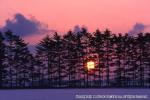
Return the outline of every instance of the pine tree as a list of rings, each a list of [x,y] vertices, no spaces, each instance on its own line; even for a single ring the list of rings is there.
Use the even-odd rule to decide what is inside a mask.
[[[146,38],[143,33],[139,33],[141,34],[138,34],[137,41],[137,49],[138,47],[137,52],[137,59],[139,66],[138,67],[139,79],[140,83],[139,81],[141,87],[144,87],[145,83],[145,75],[146,77],[145,72],[149,69],[146,69],[147,65],[147,60],[146,62],[147,56],[149,51],[147,50],[150,49],[146,46],[149,46],[145,43],[148,43]]]
[[[56,71],[56,79],[58,83],[58,87],[61,87],[62,85],[63,75],[64,77],[63,73],[64,75],[63,70],[65,69],[63,65],[64,63],[63,58],[62,60],[63,48],[63,43],[61,37],[57,34],[59,33],[55,33],[53,37],[54,43],[54,49],[55,53],[54,54],[54,62],[57,62],[55,63]]]
[[[48,82],[48,86],[51,87],[52,87],[52,80],[54,79],[53,75],[54,71],[54,67],[53,69],[52,65],[54,61],[53,62],[54,56],[54,48],[55,44],[53,40],[48,36],[46,36],[38,45],[36,48],[37,48],[37,52],[36,56],[37,56],[39,61],[42,62],[42,66],[43,65],[41,69],[42,72],[46,72],[46,74],[42,73],[40,73],[44,75],[42,79],[43,80],[47,80],[43,78],[46,76],[47,76]]]
[[[146,47],[144,51],[145,51],[143,55],[145,64],[145,68],[146,67],[144,71],[146,72],[146,76],[145,74],[146,78],[145,80],[146,82],[146,86],[150,87],[150,33],[146,33],[145,36],[145,38],[144,38],[146,42],[145,44],[145,48]]]
[[[83,39],[82,41],[83,37],[84,34],[83,33],[86,33],[86,29],[82,29],[82,32],[81,31],[75,34],[75,45],[76,55],[77,59],[76,57],[77,61],[76,64],[77,76],[77,77],[81,79],[79,79],[80,81],[80,85],[84,87],[85,85],[86,87],[88,83],[86,81],[86,76],[88,76],[86,71],[85,68],[85,64],[84,66],[85,62],[85,58],[86,52],[85,51],[86,47],[84,46],[85,44]]]
[[[98,83],[101,88],[103,80],[102,77],[103,79],[103,72],[104,66],[103,68],[104,65],[103,60],[104,52],[104,48],[103,50],[104,46],[103,48],[104,44],[103,35],[99,30],[96,30],[95,34],[94,32],[94,37],[91,42],[92,47],[93,45],[94,53],[97,53],[98,55],[98,64],[97,68],[98,66],[97,72],[98,70],[98,75],[95,76],[98,76],[99,79],[98,80],[99,83]]]
[[[126,37],[121,35],[123,34],[119,34],[119,36],[114,35],[113,39],[114,39],[113,43],[114,41],[114,49],[115,53],[114,57],[116,58],[113,58],[116,66],[114,73],[115,74],[117,75],[114,77],[116,81],[116,86],[118,87],[122,87],[124,82],[124,80],[125,76],[124,78],[125,73],[124,75],[125,67],[123,64],[124,59],[125,61],[124,57],[126,56],[124,56],[125,50],[124,37]]]
[[[5,49],[4,37],[2,33],[0,31],[0,88],[2,88],[6,77],[6,70],[5,66],[6,68],[5,63],[5,57],[6,56],[5,52],[6,54]]]
[[[111,33],[107,28],[104,32],[104,36],[103,36],[105,44],[104,42],[104,51],[105,49],[104,57],[105,61],[103,62],[105,62],[106,76],[106,86],[108,86],[109,88],[110,84],[110,76],[111,70],[110,72],[111,65],[110,67],[111,57],[112,49],[112,45],[110,41],[111,41]]]
[[[76,70],[77,62],[77,57],[76,52],[77,54],[76,46],[75,35],[71,32],[73,31],[69,31],[63,38],[65,43],[64,48],[65,46],[65,52],[67,52],[63,54],[63,56],[64,54],[63,59],[65,59],[66,68],[66,72],[65,72],[68,77],[68,86],[71,87],[76,87],[76,85],[77,85],[78,88],[80,86],[76,84],[76,82],[77,84],[77,68]],[[79,79],[78,81],[80,81]]]
[[[82,60],[81,60],[83,64],[82,66],[84,67],[82,68],[84,76],[86,73],[86,87],[91,87],[93,83],[92,81],[94,81],[94,76],[95,74],[93,69],[93,71],[89,71],[86,67],[88,66],[86,65],[88,60],[92,59],[94,55],[93,54],[91,51],[91,46],[90,42],[92,38],[92,36],[88,31],[87,29],[83,27],[81,30],[80,35],[81,33],[81,45],[82,49],[81,47],[82,50],[79,52],[82,54],[81,57]]]
[[[28,49],[27,46],[27,45],[19,36],[13,35],[14,34],[10,31],[8,31],[6,32],[5,33],[6,40],[7,44],[7,63],[9,64],[7,64],[9,68],[8,67],[9,71],[9,79],[11,88],[14,87],[23,87],[23,88],[29,85],[30,83],[28,82],[30,82],[29,78],[30,70],[29,71],[30,64],[29,62],[33,60],[28,58],[31,54]]]

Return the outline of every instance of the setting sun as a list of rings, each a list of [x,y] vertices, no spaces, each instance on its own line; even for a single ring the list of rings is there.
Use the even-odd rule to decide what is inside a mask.
[[[88,61],[87,64],[87,69],[90,70],[95,68],[95,62],[93,61]]]

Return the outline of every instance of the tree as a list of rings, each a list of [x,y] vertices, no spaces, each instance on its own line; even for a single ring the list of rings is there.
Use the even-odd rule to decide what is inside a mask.
[[[41,80],[44,80],[44,77],[47,76],[48,82],[48,86],[51,87],[52,87],[52,80],[55,78],[53,77],[54,71],[55,70],[52,66],[52,65],[54,61],[53,62],[54,58],[54,51],[55,53],[54,49],[55,43],[49,36],[46,36],[38,45],[36,48],[37,48],[37,51],[36,56],[37,56],[39,61],[41,62],[43,66],[40,67],[42,67],[41,70],[42,72],[40,73],[44,75]],[[46,74],[43,73],[46,72]]]
[[[4,37],[2,33],[0,31],[0,88],[2,88],[3,87],[4,81],[6,77],[6,67],[5,69],[6,65],[5,67],[5,59],[6,61],[5,56],[6,56],[5,52],[6,54],[5,49]]]
[[[124,60],[125,56],[125,49],[124,38],[126,37],[121,35],[123,34],[119,34],[119,36],[114,35],[113,38],[114,45],[114,49],[115,55],[112,55],[115,57],[113,58],[116,66],[116,68],[114,72],[114,74],[115,74],[117,75],[113,78],[116,80],[116,85],[117,87],[121,87],[125,84],[122,83],[124,83],[125,75],[125,67],[123,63],[124,63],[125,59]]]
[[[61,87],[62,83],[62,81],[64,74],[63,72],[65,68],[63,64],[64,64],[64,60],[62,59],[63,49],[63,43],[61,37],[57,34],[59,33],[55,33],[53,37],[54,43],[54,52],[55,50],[54,55],[54,62],[57,62],[55,63],[56,71],[56,79],[59,87]]]
[[[77,54],[76,44],[75,37],[76,39],[75,34],[72,33],[72,31],[70,31],[62,38],[64,38],[65,46],[64,44],[65,48],[65,52],[66,52],[64,55],[63,59],[65,59],[66,67],[66,73],[68,77],[69,87],[76,87],[76,85],[79,87],[80,86],[75,83],[77,83],[77,71],[78,73],[77,68],[77,57],[76,53]],[[78,81],[80,81],[79,79]]]
[[[107,28],[103,33],[98,30],[92,34],[88,32],[86,28],[82,28],[78,33],[74,33],[70,31],[62,37],[56,33],[51,37],[47,35],[46,37],[42,39],[36,47],[36,53],[31,53],[28,49],[28,44],[24,42],[24,40],[18,36],[13,34],[10,30],[3,33],[0,32],[0,88],[53,88],[70,87],[74,88],[79,87],[137,87],[150,87],[150,33],[141,33],[136,36],[138,37],[130,36],[127,34],[112,34]],[[95,61],[95,68],[90,70],[86,67],[87,61]]]
[[[144,37],[146,37],[144,39],[146,43],[145,44],[145,49],[143,55],[144,58],[143,58],[145,66],[145,71],[144,69],[145,73],[145,80],[146,82],[145,86],[150,87],[150,33],[146,33]]]
[[[145,46],[145,42],[146,42],[144,37],[142,33],[138,34],[138,36],[136,40],[137,44],[137,55],[136,53],[137,57],[137,61],[138,65],[137,68],[138,66],[139,78],[139,82],[140,86],[144,86],[144,69],[145,65],[143,65],[144,61],[144,60],[143,56],[144,58],[143,54],[146,48]]]
[[[97,53],[98,55],[98,67],[97,65],[98,69],[97,72],[98,70],[98,79],[99,77],[98,82],[100,83],[98,83],[101,88],[103,79],[102,78],[103,72],[104,66],[103,68],[104,64],[103,60],[104,52],[104,48],[103,50],[104,46],[104,41],[103,34],[98,30],[96,30],[95,34],[94,32],[94,37],[91,41],[91,44],[93,48],[91,49],[94,49],[94,53]]]
[[[104,52],[105,50],[104,55],[104,62],[105,66],[104,64],[106,71],[106,86],[110,86],[110,71],[111,73],[110,68],[111,68],[110,64],[112,59],[111,58],[113,46],[111,42],[111,33],[107,28],[104,32],[103,39],[104,37]]]
[[[11,87],[15,87],[13,86],[20,87],[24,87],[29,86],[30,82],[29,77],[31,70],[30,72],[29,66],[30,68],[30,63],[32,60],[33,59],[29,59],[31,55],[31,54],[28,49],[27,46],[27,45],[19,36],[13,35],[14,34],[10,31],[6,31],[8,32],[5,32],[5,34],[7,45],[7,64],[9,71],[9,79]]]

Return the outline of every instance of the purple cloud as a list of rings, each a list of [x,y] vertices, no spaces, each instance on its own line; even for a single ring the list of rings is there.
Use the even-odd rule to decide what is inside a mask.
[[[88,28],[84,25],[83,24],[81,28],[79,25],[75,25],[77,26],[74,26],[73,31],[75,34],[78,33],[82,32],[84,28],[85,29],[88,30]]]
[[[47,25],[44,24],[40,22],[34,18],[33,20],[33,18],[31,19],[26,18],[25,16],[19,13],[17,13],[12,20],[8,19],[6,22],[5,26],[0,29],[3,31],[10,30],[16,34],[22,36],[22,37],[29,36],[29,35],[42,33],[55,32],[55,30],[49,30]]]
[[[81,29],[79,25],[75,25],[77,26],[74,26],[73,32],[76,33],[82,32],[81,31]]]
[[[149,26],[142,24],[144,23],[136,23],[133,27],[129,32],[129,35],[134,36],[135,36],[140,33],[143,32],[144,32],[144,30]]]

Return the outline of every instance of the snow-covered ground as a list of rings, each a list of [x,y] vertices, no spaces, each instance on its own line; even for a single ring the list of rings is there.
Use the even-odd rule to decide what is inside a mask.
[[[86,97],[87,98],[83,100],[92,100],[90,99],[92,95],[93,100],[129,100],[127,99],[110,99],[106,98],[104,99],[100,99],[100,95],[103,98],[104,95],[112,96],[116,95],[120,96],[127,95],[133,96],[137,95],[141,95],[147,98],[143,99],[145,98],[139,99],[128,99],[131,100],[150,100],[150,89],[30,89],[32,90],[26,89],[28,90],[0,90],[0,100],[82,100]]]

